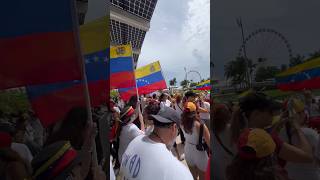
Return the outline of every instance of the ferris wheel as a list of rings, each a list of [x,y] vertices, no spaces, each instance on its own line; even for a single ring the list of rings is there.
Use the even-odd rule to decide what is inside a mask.
[[[238,57],[246,57],[254,63],[257,67],[266,66],[275,66],[279,67],[282,65],[288,66],[289,62],[292,57],[292,51],[291,46],[285,36],[278,32],[272,29],[266,28],[261,28],[254,31],[247,36],[242,44],[239,49],[238,53]]]

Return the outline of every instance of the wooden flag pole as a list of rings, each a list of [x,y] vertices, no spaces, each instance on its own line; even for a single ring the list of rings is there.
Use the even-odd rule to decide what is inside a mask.
[[[72,5],[73,9],[71,9],[75,12],[73,12],[74,32],[75,38],[77,42],[77,43],[75,44],[79,46],[75,48],[80,52],[78,52],[79,56],[79,64],[81,68],[82,72],[84,87],[84,95],[86,103],[86,105],[88,113],[88,123],[92,125],[93,123],[91,107],[89,91],[87,79],[86,74],[85,63],[84,58],[82,54],[82,48],[80,40],[80,36],[79,29],[77,13],[76,8],[75,2],[71,0]],[[98,165],[97,154],[96,150],[95,137],[93,137],[92,142],[93,140],[92,147],[93,156],[92,158],[93,164],[96,168]]]

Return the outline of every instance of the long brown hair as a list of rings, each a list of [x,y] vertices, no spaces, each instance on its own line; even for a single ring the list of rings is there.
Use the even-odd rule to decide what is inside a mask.
[[[77,150],[81,149],[81,147],[84,141],[83,132],[84,132],[88,122],[88,113],[86,108],[84,107],[75,107],[69,111],[62,123],[60,129],[56,132],[55,132],[50,136],[49,137],[46,143],[46,145],[52,144],[53,143],[57,141],[63,140],[70,141],[71,145]]]
[[[231,113],[227,107],[223,104],[216,104],[213,109],[213,115],[212,122],[214,130],[214,132],[218,134],[226,128],[226,126],[230,121],[231,117]]]
[[[198,114],[196,113],[198,112],[192,112],[184,111],[182,114],[182,124],[186,133],[191,134],[192,132],[193,125],[195,121],[201,122],[200,121],[200,119]]]

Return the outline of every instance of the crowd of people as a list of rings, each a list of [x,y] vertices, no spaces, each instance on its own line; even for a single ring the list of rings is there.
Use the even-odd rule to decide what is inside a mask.
[[[127,102],[125,106],[121,107],[122,101],[119,101],[119,105],[112,99],[109,107],[113,110],[113,120],[110,137],[112,160],[111,164],[116,176],[122,179],[182,179],[186,180],[197,179],[204,180],[205,178],[210,179],[208,167],[209,157],[211,153],[209,125],[210,123],[210,98],[205,94],[197,94],[191,91],[183,93],[177,93],[173,94],[163,93],[158,96],[156,94],[141,96],[138,101],[137,97],[133,97]],[[184,146],[183,152],[177,147]],[[115,180],[115,177],[110,178]]]
[[[238,103],[215,104],[212,112],[213,128],[213,166],[215,170],[213,174],[213,179],[222,180],[301,180],[306,179],[315,180],[320,179],[319,158],[319,137],[318,132],[308,126],[310,111],[308,107],[308,96],[305,94],[301,96],[292,96],[281,102],[276,101],[262,93],[252,91],[244,97],[240,98]]]
[[[260,92],[253,91],[233,102],[214,102],[208,94],[188,91],[171,94],[166,93],[145,95],[140,97],[134,96],[126,102],[120,99],[112,99],[103,107],[93,109],[93,122],[88,121],[88,110],[83,107],[72,108],[63,119],[52,126],[44,129],[39,120],[31,110],[23,113],[7,114],[0,111],[0,179],[10,180],[33,179],[106,179],[106,167],[110,166],[110,179],[139,179],[144,180],[159,179],[207,180],[211,178],[218,180],[320,180],[320,146],[319,129],[310,128],[310,120],[320,114],[320,108],[308,91],[299,96],[295,95],[281,101],[277,101]],[[106,160],[100,142],[101,138],[106,138],[97,133],[105,114],[111,114],[110,122],[102,125],[109,129],[110,155],[110,162]],[[210,174],[210,167],[214,168],[214,172]]]
[[[39,120],[32,111],[25,113],[20,113],[7,115],[1,112],[0,123],[0,180],[18,180],[33,179],[37,180],[50,179],[89,179],[106,180],[106,175],[100,166],[93,161],[93,150],[96,134],[96,124],[88,122],[88,112],[86,108],[82,107],[76,107],[71,109],[63,120],[48,128],[43,128]]]

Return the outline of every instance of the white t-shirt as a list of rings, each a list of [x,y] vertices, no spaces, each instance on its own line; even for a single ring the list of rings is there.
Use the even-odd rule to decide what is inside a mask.
[[[120,113],[121,112],[119,107],[115,106],[112,108],[118,113]]]
[[[206,120],[210,120],[210,113],[203,113],[199,113],[200,117],[200,119]],[[199,105],[199,107],[201,107],[209,111],[210,112],[210,103],[204,101],[202,106]]]
[[[112,164],[111,159],[110,162],[110,180],[115,180],[116,179],[115,176]]]
[[[166,106],[170,107],[171,105],[171,101],[167,99],[166,102]]]
[[[122,158],[122,156],[123,154],[130,142],[136,137],[145,133],[139,129],[135,124],[131,123],[122,127],[122,128],[119,139],[120,140],[119,147],[118,158],[120,162]]]
[[[14,143],[14,141],[11,145],[11,148],[19,154],[21,158],[30,163],[31,163],[31,162],[33,158],[33,157],[29,149],[25,144],[19,143]]]
[[[320,178],[320,169],[316,162],[305,164],[307,163],[292,163],[288,162],[286,166],[286,168],[288,172],[289,178],[293,179],[294,180],[319,180]],[[316,152],[317,146],[319,140],[319,136],[317,132],[314,130],[310,128],[301,128],[302,131],[311,146],[313,150],[314,155],[316,156]],[[283,128],[279,134],[283,141],[288,142],[289,142],[288,136],[287,136],[285,127]],[[297,144],[298,139],[296,135],[292,135],[292,144]]]
[[[139,136],[132,141],[129,145],[123,156],[120,171],[120,175],[123,180],[186,180],[194,180],[188,168],[173,156],[171,152],[166,148],[166,145],[152,141],[148,136]]]
[[[217,139],[215,135],[214,137],[213,144],[213,152],[214,152],[212,156],[213,160],[213,166],[215,170],[213,174],[212,172],[214,178],[212,179],[222,180],[226,180],[226,170],[227,166],[231,164],[233,159],[233,156],[227,153]],[[231,136],[230,125],[227,125],[226,129],[223,131],[218,135],[221,141],[225,147],[235,155],[237,152],[235,144],[231,143]]]

